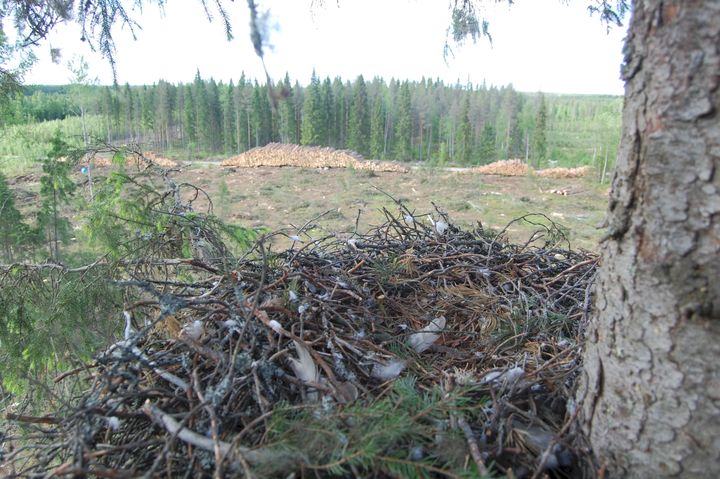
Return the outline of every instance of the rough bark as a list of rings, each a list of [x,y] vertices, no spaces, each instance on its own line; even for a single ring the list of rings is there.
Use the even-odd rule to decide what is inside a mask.
[[[582,403],[583,423],[598,458],[610,477],[720,477],[720,374],[717,362],[720,357],[720,215],[720,126],[718,111],[720,107],[720,3],[716,0],[636,0],[626,43],[623,73],[626,85],[622,140],[607,215],[609,230],[602,247],[603,262],[597,280],[595,310],[588,326],[585,359],[586,376],[577,396]]]

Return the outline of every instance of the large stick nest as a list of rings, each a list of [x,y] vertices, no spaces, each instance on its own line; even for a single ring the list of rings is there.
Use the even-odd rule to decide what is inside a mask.
[[[386,222],[364,235],[311,239],[306,228],[293,235],[293,248],[277,254],[266,250],[267,237],[225,271],[213,259],[185,261],[159,260],[135,268],[133,280],[123,283],[141,299],[126,308],[134,329],[91,362],[70,373],[87,381],[86,392],[39,427],[45,435],[28,434],[22,450],[6,456],[5,471],[17,476],[176,477],[294,477],[352,476],[361,477],[477,477],[480,473],[512,474],[516,477],[582,477],[594,474],[586,446],[576,427],[575,388],[579,379],[581,331],[588,312],[597,257],[557,246],[563,235],[541,214],[521,219],[537,223],[539,232],[525,245],[513,245],[479,227],[473,231],[460,231],[438,210],[419,216],[398,203],[397,213],[385,210]],[[157,275],[158,267],[171,272],[170,279]]]

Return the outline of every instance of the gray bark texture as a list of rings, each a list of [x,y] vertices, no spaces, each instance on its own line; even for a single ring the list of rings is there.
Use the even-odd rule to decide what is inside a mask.
[[[624,51],[625,57],[622,73],[626,83],[622,140],[609,203],[607,236],[602,245],[602,262],[597,280],[595,306],[587,330],[584,378],[578,393],[582,421],[605,477],[720,477],[720,183],[720,91],[720,0],[636,0]]]

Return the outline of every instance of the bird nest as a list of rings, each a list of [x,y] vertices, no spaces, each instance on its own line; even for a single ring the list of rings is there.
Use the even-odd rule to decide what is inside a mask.
[[[258,241],[252,251],[225,268],[211,258],[136,265],[135,279],[122,284],[137,293],[139,301],[126,305],[127,336],[88,362],[56,379],[84,383],[84,393],[50,416],[34,419],[43,434],[29,433],[18,450],[6,457],[5,471],[17,476],[176,477],[418,477],[476,477],[484,473],[522,477],[588,477],[594,473],[586,443],[576,428],[575,388],[579,378],[581,333],[589,308],[597,256],[567,248],[561,230],[541,214],[515,220],[533,222],[539,229],[527,244],[515,245],[479,226],[471,232],[457,229],[439,209],[419,216],[398,202],[396,211],[384,210],[386,221],[365,234],[310,238],[311,225],[291,236],[293,248],[280,252],[268,251],[269,236]],[[156,275],[159,267],[170,273],[170,279]],[[10,417],[30,424],[34,418]]]

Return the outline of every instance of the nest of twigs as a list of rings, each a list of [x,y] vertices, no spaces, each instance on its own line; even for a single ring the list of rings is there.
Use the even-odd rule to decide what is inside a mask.
[[[87,380],[87,390],[65,409],[42,421],[43,436],[29,435],[22,450],[6,456],[5,472],[12,476],[177,477],[473,477],[484,474],[523,477],[592,477],[589,452],[575,425],[574,387],[579,378],[581,329],[589,307],[597,257],[562,246],[562,233],[543,215],[523,217],[522,221],[536,221],[538,232],[525,245],[513,245],[479,227],[473,231],[457,230],[439,210],[418,216],[399,204],[398,213],[385,211],[387,221],[363,236],[311,238],[306,228],[296,233],[292,249],[278,253],[266,250],[267,237],[257,243],[254,250],[225,269],[212,260],[158,261],[134,272],[137,279],[123,284],[143,297],[126,309],[134,329],[91,362],[58,380]],[[172,279],[156,275],[157,267],[173,270]]]

